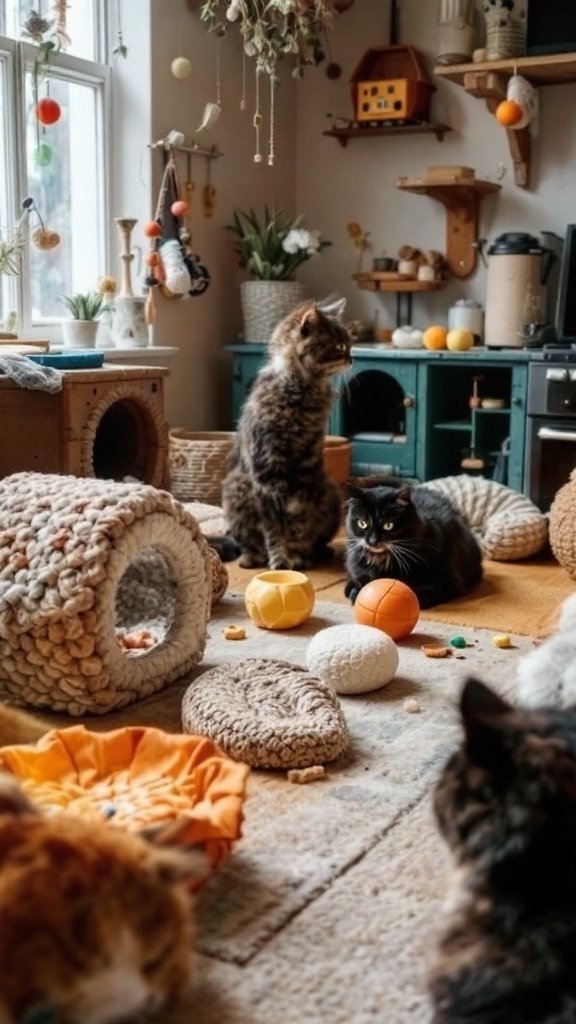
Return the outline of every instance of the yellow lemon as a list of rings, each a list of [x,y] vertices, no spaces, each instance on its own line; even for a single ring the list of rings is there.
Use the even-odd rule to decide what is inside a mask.
[[[448,334],[446,327],[439,325],[432,325],[425,330],[423,334],[423,343],[425,348],[433,350],[434,349],[442,349],[446,348],[447,332]]]
[[[465,351],[471,348],[474,343],[474,338],[473,334],[470,330],[463,328],[454,328],[448,332],[446,339],[446,345],[449,350],[454,351]]]

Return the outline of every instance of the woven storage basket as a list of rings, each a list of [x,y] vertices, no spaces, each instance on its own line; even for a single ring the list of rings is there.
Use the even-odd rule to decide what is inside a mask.
[[[499,18],[497,12],[486,15],[486,60],[493,60],[505,59],[509,57],[520,56],[525,53],[525,37],[523,25],[517,19],[511,18],[504,24],[499,24]]]
[[[234,432],[190,432],[177,427],[169,431],[169,491],[181,502],[197,501],[212,505],[221,505],[221,483],[227,472],[227,461],[232,448],[235,436]]]
[[[268,342],[275,326],[306,298],[305,288],[300,282],[290,281],[280,281],[250,280],[241,283],[241,300],[244,324],[244,341],[249,342]]]

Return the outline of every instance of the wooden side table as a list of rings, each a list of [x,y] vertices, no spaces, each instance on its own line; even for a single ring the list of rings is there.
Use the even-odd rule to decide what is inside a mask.
[[[164,416],[164,379],[170,371],[164,367],[105,366],[97,369],[63,370],[63,389],[56,394],[20,388],[8,376],[0,376],[0,477],[21,471],[30,471],[121,480],[129,476],[161,489],[166,481],[168,431]]]

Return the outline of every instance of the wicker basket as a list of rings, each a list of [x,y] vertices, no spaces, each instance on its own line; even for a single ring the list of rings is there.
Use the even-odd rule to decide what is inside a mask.
[[[174,428],[169,431],[169,490],[181,502],[198,501],[213,505],[221,505],[221,484],[227,472],[227,462],[235,437],[234,432],[190,432],[180,428]]]
[[[244,324],[244,341],[249,342],[268,342],[275,326],[306,298],[305,287],[298,281],[280,281],[250,280],[241,283],[241,300]]]
[[[497,16],[492,12],[485,15],[486,25],[486,59],[490,61],[500,60],[523,55],[525,51],[525,35],[524,28],[521,22],[513,18],[509,18],[504,24],[500,24]]]

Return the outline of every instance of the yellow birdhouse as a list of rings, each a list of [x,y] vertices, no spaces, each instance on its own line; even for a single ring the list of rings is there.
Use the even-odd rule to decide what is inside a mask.
[[[368,49],[362,58],[351,79],[351,91],[355,119],[360,122],[398,120],[429,121],[431,94],[435,89],[428,75],[423,56],[411,45],[397,44],[386,47]]]

